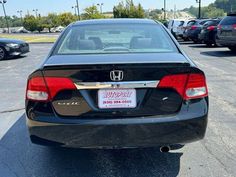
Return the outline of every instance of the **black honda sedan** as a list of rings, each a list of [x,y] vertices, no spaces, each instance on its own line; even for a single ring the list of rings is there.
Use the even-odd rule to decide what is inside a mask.
[[[171,145],[181,144],[181,145],[199,140],[204,137],[207,125],[208,109],[208,92],[204,73],[187,57],[173,37],[163,25],[152,20],[136,19],[108,19],[106,20],[93,20],[77,22],[68,26],[61,35],[44,62],[29,76],[26,94],[26,107],[27,123],[31,141],[37,144],[84,148],[124,148],[160,146],[162,151],[168,151]]]
[[[10,39],[0,38],[0,60],[2,60],[11,57],[19,56],[29,52],[29,47],[28,43],[25,42],[20,40]]]

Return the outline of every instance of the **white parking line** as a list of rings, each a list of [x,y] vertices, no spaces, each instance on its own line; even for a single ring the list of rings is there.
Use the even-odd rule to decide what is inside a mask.
[[[8,131],[17,121],[24,113],[24,110],[18,110],[20,111],[8,112],[4,113],[0,113],[0,141]]]

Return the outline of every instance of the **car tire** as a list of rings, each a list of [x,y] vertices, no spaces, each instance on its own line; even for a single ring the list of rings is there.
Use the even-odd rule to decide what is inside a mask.
[[[193,40],[194,44],[200,44],[202,43],[198,40]]]
[[[2,47],[0,47],[0,60],[2,60],[6,58],[6,52],[4,48]]]
[[[232,52],[236,52],[236,47],[228,47]]]
[[[204,43],[208,46],[206,47],[212,47],[212,43],[208,42]]]
[[[213,42],[214,47],[218,47],[218,44],[216,42],[217,35],[214,35]]]

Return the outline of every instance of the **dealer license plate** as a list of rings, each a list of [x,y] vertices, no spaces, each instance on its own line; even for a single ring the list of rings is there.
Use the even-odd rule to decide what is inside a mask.
[[[137,105],[136,94],[136,90],[134,89],[102,89],[98,91],[98,104],[99,108],[103,109],[122,108],[135,108]]]

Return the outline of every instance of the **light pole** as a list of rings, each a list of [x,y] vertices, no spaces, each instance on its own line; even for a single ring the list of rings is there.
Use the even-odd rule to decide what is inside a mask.
[[[16,12],[20,14],[21,22],[23,25],[23,21],[22,12],[24,11],[20,10]]]
[[[8,1],[4,0],[0,0],[0,2],[2,5],[5,17],[6,23],[8,29],[8,33],[10,33],[9,25],[6,13],[5,6],[4,4]]]
[[[72,10],[73,8],[75,12],[74,11],[76,17],[77,15],[77,6],[72,6]]]
[[[100,13],[102,14],[103,13],[102,6],[105,4],[103,3],[99,3],[96,5],[100,7]]]
[[[35,11],[36,17],[37,19],[38,15],[38,9],[33,9],[34,13]]]
[[[79,8],[79,4],[78,0],[76,0],[76,6],[75,6],[77,9],[77,13],[80,21],[80,13]]]
[[[198,17],[200,20],[201,16],[201,0],[196,0],[197,3],[199,3],[199,8]]]
[[[164,20],[166,20],[166,0],[164,0]]]

